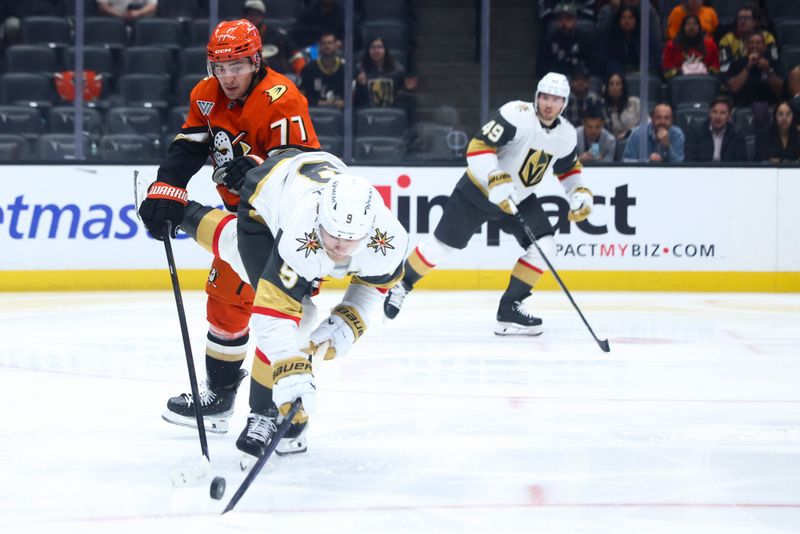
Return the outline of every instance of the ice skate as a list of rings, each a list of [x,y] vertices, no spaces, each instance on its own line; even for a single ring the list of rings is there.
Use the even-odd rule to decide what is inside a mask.
[[[542,321],[539,317],[534,317],[527,309],[522,301],[501,301],[496,315],[497,323],[494,332],[497,335],[514,335],[537,336],[542,333]]]
[[[295,416],[292,424],[275,449],[276,454],[282,456],[303,453],[307,451],[307,443],[306,434],[308,426],[308,414],[301,408]],[[283,412],[278,418],[278,426],[284,419]]]
[[[248,417],[247,423],[236,442],[237,448],[244,453],[243,457],[240,462],[241,469],[246,469],[254,458],[260,458],[264,453],[268,443],[277,428],[276,425],[277,410],[270,410],[268,414],[263,414],[251,412]]]
[[[243,379],[247,376],[247,371],[239,370],[236,381],[232,384],[220,387],[215,387],[207,383],[201,384],[199,390],[201,411],[203,415],[205,428],[207,432],[223,434],[228,432],[229,420],[233,412],[237,390]],[[170,398],[167,404],[167,410],[162,414],[162,418],[166,421],[177,425],[195,428],[197,427],[193,397],[191,393],[184,393],[179,396]]]
[[[405,298],[412,288],[408,286],[402,281],[391,289],[384,302],[384,314],[389,319],[394,319],[398,314]]]

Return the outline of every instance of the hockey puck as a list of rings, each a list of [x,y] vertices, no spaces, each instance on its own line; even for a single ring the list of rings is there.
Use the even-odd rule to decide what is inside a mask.
[[[210,487],[210,495],[212,499],[219,500],[223,497],[226,487],[226,480],[222,477],[218,476],[213,478]]]

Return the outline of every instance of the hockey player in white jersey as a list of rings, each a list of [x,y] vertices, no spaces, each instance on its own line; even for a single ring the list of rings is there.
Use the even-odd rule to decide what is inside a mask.
[[[257,345],[251,375],[250,400],[251,412],[246,426],[237,440],[237,447],[249,455],[260,456],[280,420],[295,399],[302,398],[303,408],[276,450],[280,454],[304,452],[306,448],[305,431],[309,412],[315,407],[315,386],[311,363],[344,355],[365,332],[370,323],[370,313],[379,310],[386,294],[401,278],[408,240],[407,232],[385,205],[377,190],[363,178],[350,175],[347,167],[336,156],[323,152],[305,152],[292,148],[272,152],[264,162],[247,171],[240,192],[240,206],[237,215],[189,201],[181,228],[211,253],[230,264],[243,280],[249,280],[256,291],[251,322]],[[353,275],[342,300],[310,334],[304,333],[312,292],[323,277],[341,278]]]
[[[499,220],[501,228],[514,236],[525,251],[512,268],[509,285],[501,297],[497,311],[495,333],[499,335],[539,335],[542,331],[542,320],[532,315],[523,303],[546,268],[546,264],[513,215],[511,203],[520,211],[544,253],[551,259],[555,257],[554,229],[535,195],[536,186],[550,173],[554,174],[563,186],[570,206],[569,220],[578,222],[588,218],[593,206],[593,196],[581,180],[581,164],[577,157],[575,128],[561,115],[567,104],[570,88],[566,76],[549,72],[539,81],[533,102],[513,101],[505,104],[471,141],[467,150],[467,169],[449,198],[433,236],[422,242],[412,251],[405,263],[405,274],[401,282],[391,290],[384,303],[384,314],[391,319],[397,315],[405,298],[417,282],[431,271],[454,251],[464,249],[478,228],[488,220]]]

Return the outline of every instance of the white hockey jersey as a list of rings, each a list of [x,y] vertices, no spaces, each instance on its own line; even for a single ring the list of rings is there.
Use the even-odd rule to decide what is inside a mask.
[[[488,174],[497,170],[505,171],[511,176],[515,186],[514,200],[518,203],[532,194],[545,177],[553,173],[562,184],[566,192],[580,185],[581,164],[577,157],[577,136],[574,128],[564,117],[559,117],[550,128],[543,126],[537,116],[532,103],[521,101],[513,101],[505,104],[471,141],[467,150],[468,175],[476,186],[488,195]]]
[[[301,152],[294,148],[271,153],[263,164],[249,171],[242,190],[240,210],[251,208],[237,215],[267,226],[274,242],[257,284],[251,321],[257,344],[257,356],[267,361],[280,361],[300,355],[309,340],[297,335],[301,319],[307,319],[308,298],[319,281],[327,277],[342,278],[352,274],[351,282],[340,304],[335,307],[336,312],[350,314],[358,325],[357,339],[367,328],[371,312],[380,307],[386,293],[402,276],[408,241],[407,232],[383,202],[379,202],[373,227],[360,249],[343,264],[335,264],[322,247],[317,218],[317,208],[323,187],[335,175],[347,172],[347,167],[336,157],[326,152]],[[214,209],[205,218],[219,223],[204,226],[209,229],[201,233],[214,238],[206,247],[232,266],[244,280],[249,279],[240,254],[248,254],[247,245],[241,251],[236,224],[230,224],[231,216]],[[263,256],[263,249],[252,253]],[[376,189],[374,198],[381,199]]]

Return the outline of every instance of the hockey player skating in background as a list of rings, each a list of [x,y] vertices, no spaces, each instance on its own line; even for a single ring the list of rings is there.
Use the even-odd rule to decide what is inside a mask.
[[[168,154],[158,169],[157,182],[163,185],[185,188],[194,174],[200,170],[210,156],[216,168],[215,181],[219,181],[220,172],[228,171],[242,178],[252,160],[234,159],[238,156],[253,155],[263,158],[276,146],[297,145],[320,148],[309,114],[306,99],[289,79],[262,65],[262,43],[257,29],[247,20],[224,21],[215,28],[207,47],[209,76],[197,84],[191,92],[188,116],[181,130],[170,145]],[[241,367],[246,355],[249,336],[249,322],[254,295],[253,290],[222,260],[214,258],[206,286],[208,330],[206,349],[207,385],[201,389],[200,402],[209,432],[227,432],[227,421],[232,413],[237,388],[246,374]],[[140,215],[152,237],[163,240],[166,220],[172,221],[173,234],[182,223],[185,209],[182,203],[155,193],[155,187],[152,194],[141,204]],[[163,418],[172,423],[196,427],[191,393],[169,399]],[[227,209],[236,211],[240,196],[220,183],[217,187]]]
[[[376,189],[363,178],[349,175],[347,167],[336,157],[324,152],[305,152],[292,148],[271,152],[264,163],[247,172],[241,191],[240,207],[237,215],[191,202],[186,207],[182,229],[218,258],[224,260],[256,289],[251,323],[257,346],[252,368],[248,422],[237,441],[237,448],[254,456],[261,456],[280,418],[277,407],[284,416],[295,399],[301,398],[304,407],[275,451],[280,454],[303,452],[306,448],[307,411],[314,410],[315,389],[311,363],[343,355],[364,334],[370,322],[370,312],[379,312],[387,291],[400,280],[409,237],[401,224],[385,205]],[[317,281],[325,277],[344,278],[347,274],[353,276],[342,300],[309,336],[305,331],[310,296]],[[168,193],[179,202],[186,197],[186,191],[177,189]],[[229,186],[236,187],[236,177],[225,176]]]
[[[499,220],[501,228],[514,236],[526,252],[512,268],[509,285],[502,296],[497,311],[495,333],[499,335],[539,335],[542,331],[542,320],[532,315],[523,303],[546,268],[546,264],[512,213],[512,202],[524,217],[539,245],[549,259],[555,257],[554,230],[534,193],[548,170],[553,172],[564,188],[570,205],[569,220],[578,222],[588,218],[593,206],[593,195],[581,182],[581,165],[577,157],[575,128],[561,116],[568,102],[570,87],[566,76],[549,72],[539,81],[533,103],[514,101],[505,104],[471,141],[467,150],[467,169],[450,196],[433,235],[415,248],[405,262],[405,275],[400,284],[393,288],[384,303],[384,314],[391,319],[396,317],[406,296],[418,281],[432,270],[454,251],[464,249],[478,228],[488,220]]]

